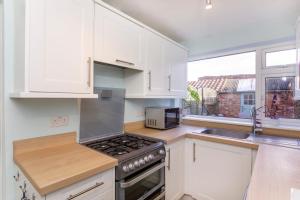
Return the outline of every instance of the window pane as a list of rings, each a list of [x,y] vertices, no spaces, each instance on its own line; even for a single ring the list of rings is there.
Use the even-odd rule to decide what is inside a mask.
[[[293,64],[297,63],[296,62],[296,49],[292,49],[290,50],[277,51],[275,52],[266,53],[266,67],[277,66],[283,66]]]
[[[245,53],[208,59],[196,61],[188,63],[188,81],[189,86],[188,97],[184,102],[184,106],[187,110],[187,114],[225,117],[244,118],[250,118],[250,111],[254,104],[255,92],[255,70],[256,56],[255,52],[248,52],[250,53]]]
[[[278,118],[282,118],[295,119],[300,118],[300,101],[295,101],[294,99],[295,85],[295,77],[278,77],[274,78],[266,78],[266,117],[269,117],[274,119]]]

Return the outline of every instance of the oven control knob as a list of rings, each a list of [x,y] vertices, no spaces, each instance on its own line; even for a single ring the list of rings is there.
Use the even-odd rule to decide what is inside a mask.
[[[130,170],[134,170],[135,168],[133,164],[131,163],[128,165],[129,169]]]
[[[160,151],[159,149],[159,154],[164,155],[165,153],[165,152],[162,148]]]
[[[154,155],[152,154],[151,153],[148,157],[149,161],[153,160],[154,159]]]
[[[136,168],[140,166],[140,165],[139,161],[135,160],[137,161],[134,161],[134,165]]]
[[[144,165],[145,163],[144,159],[142,157],[140,160],[139,158],[139,163],[140,165]]]
[[[126,165],[124,165],[122,169],[123,169],[124,172],[129,172],[129,167]]]
[[[145,156],[144,158],[145,162],[148,162],[149,161],[148,156]]]

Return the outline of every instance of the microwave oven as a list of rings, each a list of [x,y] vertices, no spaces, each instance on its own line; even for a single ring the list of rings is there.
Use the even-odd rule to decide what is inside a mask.
[[[180,113],[179,108],[161,107],[147,107],[145,110],[145,127],[160,129],[167,129],[174,128],[178,126],[180,121]]]

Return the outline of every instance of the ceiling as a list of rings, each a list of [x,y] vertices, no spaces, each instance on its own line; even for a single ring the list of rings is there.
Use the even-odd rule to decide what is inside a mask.
[[[103,0],[107,3],[162,33],[187,47],[190,51],[190,57],[201,55],[218,51],[224,49],[233,49],[236,47],[274,40],[282,40],[294,37],[295,33],[295,25],[297,17],[300,16],[300,0],[212,0],[213,5],[213,9],[209,10],[204,10],[205,0]]]

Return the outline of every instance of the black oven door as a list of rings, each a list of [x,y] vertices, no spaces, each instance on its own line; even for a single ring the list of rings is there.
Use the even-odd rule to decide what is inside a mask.
[[[167,129],[177,127],[179,124],[179,108],[167,108],[169,109],[165,109],[165,128]]]
[[[165,164],[160,162],[159,162],[144,171],[137,174],[127,179],[116,182],[116,200],[143,200],[147,199],[159,191],[164,187],[165,183]]]

